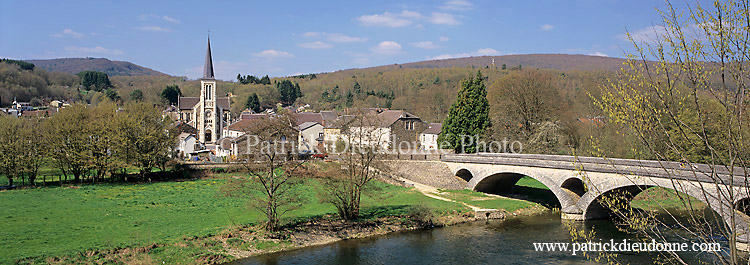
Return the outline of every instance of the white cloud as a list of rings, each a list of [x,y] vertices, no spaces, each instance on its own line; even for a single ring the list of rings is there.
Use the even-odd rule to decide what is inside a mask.
[[[468,1],[464,0],[452,0],[445,2],[442,6],[438,7],[441,9],[448,10],[460,11],[464,11],[469,10],[473,8],[473,4]]]
[[[668,33],[665,27],[656,25],[658,26],[650,26],[633,31],[629,32],[634,41],[639,42],[652,42],[656,40],[658,36],[662,36]],[[627,34],[624,33],[617,36],[619,39],[629,41]]]
[[[336,33],[331,33],[329,34],[325,34],[327,38],[328,41],[339,43],[347,43],[360,42],[364,42],[368,39],[367,38],[361,37],[353,37],[342,34]]]
[[[333,45],[319,41],[315,41],[315,42],[304,43],[298,44],[299,47],[311,49],[324,49],[331,48],[334,46]]]
[[[429,16],[425,16],[417,12],[404,10],[399,13],[384,12],[383,14],[365,15],[358,17],[357,20],[362,24],[366,26],[370,26],[389,27],[394,28],[410,26],[420,21],[426,21],[433,24],[444,25],[456,25],[461,24],[453,14],[437,12],[432,12]],[[417,28],[422,28],[423,24],[416,24]]]
[[[418,48],[427,49],[434,49],[439,48],[439,46],[430,41],[424,41],[420,42],[417,42],[411,43],[411,45]]]
[[[396,42],[392,41],[384,41],[379,44],[371,49],[374,53],[381,54],[397,54],[402,52],[402,46]]]
[[[165,27],[155,26],[143,26],[136,29],[138,29],[144,31],[165,32],[169,32],[172,30],[170,29]]]
[[[82,33],[76,32],[71,29],[66,28],[61,32],[53,34],[51,35],[54,37],[67,37],[82,38],[86,36]]]
[[[116,55],[123,54],[123,50],[113,49],[108,49],[100,46],[92,47],[69,46],[66,46],[64,50],[75,54],[79,56],[85,56],[93,54],[112,55]]]
[[[432,57],[427,57],[427,59],[434,60],[448,59],[455,58],[467,57],[478,56],[492,56],[501,54],[496,50],[491,48],[483,48],[475,51],[466,53],[448,54],[444,54]]]
[[[587,54],[593,56],[609,57],[608,55],[598,51],[595,52],[591,54]]]
[[[180,20],[165,15],[165,16],[162,17],[162,19],[168,22],[175,23],[180,23]]]
[[[376,26],[396,28],[397,27],[403,27],[411,25],[413,22],[406,18],[412,18],[416,12],[404,11],[400,14],[395,14],[388,12],[381,14],[367,15],[363,15],[357,18],[359,22],[366,26]]]
[[[163,20],[167,22],[174,23],[180,23],[180,20],[179,20],[175,18],[164,15],[162,16],[152,13],[148,14],[143,14],[139,15],[139,19],[142,21],[147,21],[153,19],[159,19]]]
[[[449,41],[450,39],[450,38],[445,36],[441,36],[440,38],[439,36],[439,41],[444,42]]]
[[[428,21],[432,22],[433,24],[448,25],[457,25],[461,23],[456,19],[454,15],[446,13],[433,12],[429,18],[428,17]]]
[[[325,37],[329,42],[340,43],[345,43],[364,42],[368,39],[364,37],[354,37],[339,33],[314,32],[307,32],[302,34],[302,36],[315,38],[320,37]]]
[[[295,56],[294,55],[288,52],[275,50],[273,49],[268,49],[270,50],[266,50],[256,53],[253,54],[254,56],[264,58],[270,59],[277,58],[292,58]]]
[[[550,31],[554,29],[556,27],[553,25],[549,24],[545,24],[541,26],[540,29],[544,31]]]

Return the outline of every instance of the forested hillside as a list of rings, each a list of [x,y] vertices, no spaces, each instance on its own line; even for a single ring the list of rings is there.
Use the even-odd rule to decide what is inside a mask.
[[[106,58],[87,58],[65,58],[55,59],[33,60],[24,60],[44,69],[49,72],[63,72],[65,73],[76,74],[83,71],[94,71],[103,72],[111,76],[139,76],[143,75],[166,76],[166,74],[141,66],[125,61],[111,61]]]
[[[501,69],[523,68],[532,69],[538,68],[543,69],[551,69],[565,71],[579,70],[586,71],[598,70],[611,71],[615,71],[620,69],[626,59],[609,57],[586,55],[560,54],[524,54],[522,55],[483,56],[424,61],[402,64],[387,65],[373,68],[382,68],[386,69],[395,68],[436,68],[459,67],[483,67],[487,66],[492,67],[494,58],[494,67]]]

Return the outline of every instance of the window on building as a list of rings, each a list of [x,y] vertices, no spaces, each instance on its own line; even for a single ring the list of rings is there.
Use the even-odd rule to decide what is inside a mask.
[[[414,122],[412,121],[406,121],[405,124],[405,129],[408,130],[414,130]]]

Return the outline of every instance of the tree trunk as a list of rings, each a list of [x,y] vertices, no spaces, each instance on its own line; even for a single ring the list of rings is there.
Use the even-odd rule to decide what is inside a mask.
[[[9,177],[8,178],[8,184],[9,182],[8,186],[12,186],[13,184],[13,178]]]

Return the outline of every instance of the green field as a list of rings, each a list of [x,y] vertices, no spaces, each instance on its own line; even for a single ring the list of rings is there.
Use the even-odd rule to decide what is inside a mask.
[[[246,201],[218,196],[218,189],[226,183],[231,174],[224,174],[214,178],[180,182],[165,182],[146,184],[106,184],[12,190],[0,192],[0,219],[3,225],[0,231],[0,264],[11,263],[15,260],[29,257],[70,255],[85,250],[102,250],[123,247],[145,246],[154,243],[166,243],[192,236],[208,236],[235,225],[258,223],[264,219],[258,211],[247,211]],[[424,205],[437,212],[466,211],[464,206],[454,203],[431,199],[412,189],[379,183],[375,183],[378,189],[376,198],[368,197],[363,198],[362,218],[372,218],[385,215],[404,214],[411,205]],[[335,213],[334,206],[319,203],[316,194],[322,187],[316,179],[309,179],[299,187],[308,197],[302,207],[287,215],[288,219],[318,216]]]

